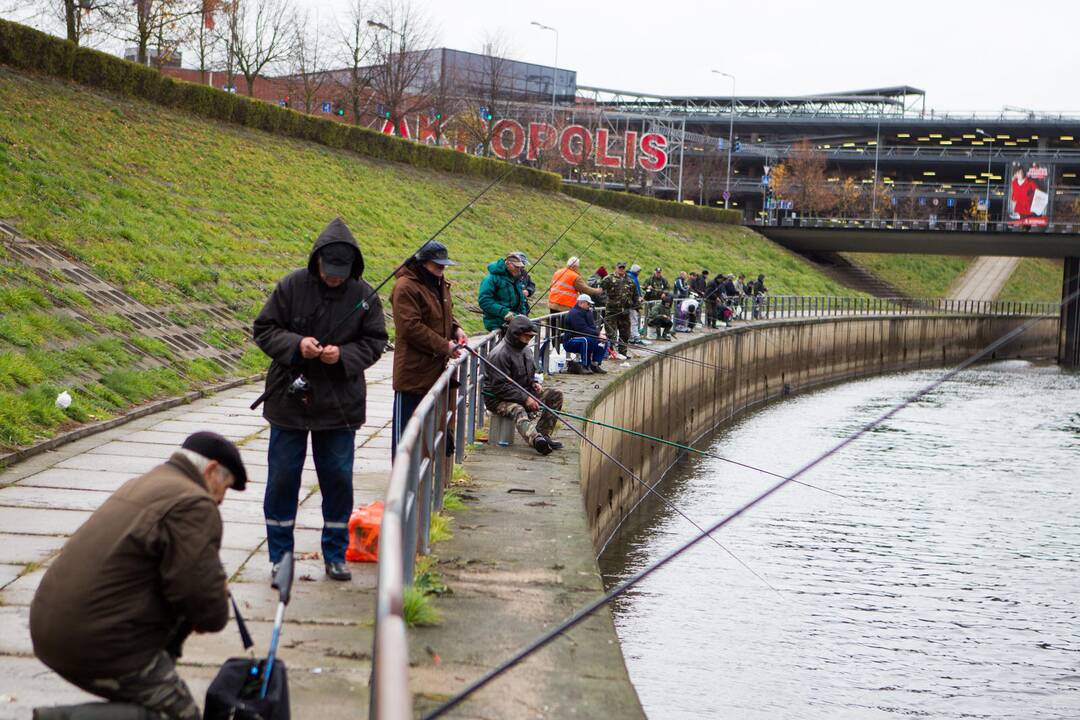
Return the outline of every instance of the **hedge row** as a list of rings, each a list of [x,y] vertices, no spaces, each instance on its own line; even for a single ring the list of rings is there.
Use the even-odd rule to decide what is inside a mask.
[[[463,175],[493,178],[505,173],[505,162],[472,156],[454,150],[406,140],[369,129],[311,116],[265,102],[166,76],[150,68],[90,49],[16,23],[0,20],[0,63],[42,73],[193,113],[199,116],[357,152],[365,156]],[[740,222],[740,213],[667,201],[626,193],[593,189],[585,186],[563,183],[558,175],[522,166],[508,176],[507,181],[552,192],[560,190],[568,195],[606,208],[711,222],[734,224]]]
[[[715,223],[730,224],[740,224],[742,215],[738,210],[724,210],[703,206],[681,203],[628,193],[597,190],[583,185],[564,183],[561,187],[561,192],[581,200],[612,209]]]
[[[272,104],[166,76],[153,69],[94,50],[78,47],[70,42],[15,23],[0,20],[0,63],[39,72],[189,112],[201,117],[217,120],[352,151],[365,156],[464,175],[495,178],[505,172],[506,164],[500,161],[472,156],[453,150],[409,141],[373,130],[307,115]],[[549,191],[557,191],[562,183],[558,175],[520,166],[506,181]]]

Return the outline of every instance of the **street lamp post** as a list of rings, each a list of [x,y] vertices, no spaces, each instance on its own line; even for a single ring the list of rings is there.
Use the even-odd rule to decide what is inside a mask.
[[[540,23],[535,20],[530,23],[540,29],[553,32],[555,40],[554,45],[554,60],[552,72],[552,107],[551,112],[552,118],[551,123],[554,128],[556,121],[556,99],[557,77],[558,51],[558,30],[552,27]]]
[[[877,124],[877,129],[875,145],[875,158],[872,191],[872,219],[876,221],[876,209],[878,182],[879,156],[880,152],[880,128],[881,122],[879,117]]]
[[[712,72],[730,79],[732,84],[730,101],[731,99],[731,103],[729,125],[728,151],[726,178],[725,185],[725,209],[729,209],[731,168],[733,145],[733,127],[735,112],[735,85],[736,79],[734,75],[713,69]]]
[[[993,136],[981,129],[976,128],[976,133],[986,138],[990,146],[988,153],[988,161],[986,183],[986,197],[985,201],[987,226],[989,229],[990,215],[990,184],[992,176],[991,166],[992,160],[992,144],[994,140]]]

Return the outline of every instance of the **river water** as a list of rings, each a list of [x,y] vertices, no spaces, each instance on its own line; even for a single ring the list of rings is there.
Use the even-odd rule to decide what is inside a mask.
[[[650,720],[725,718],[1080,718],[1080,375],[1016,360],[968,370],[802,478],[847,498],[791,485],[721,531],[716,538],[773,586],[774,590],[707,540],[624,595],[612,608],[630,674]],[[921,371],[857,381],[772,404],[720,433],[710,443],[711,452],[776,472],[790,473],[941,372]],[[775,480],[707,457],[679,465],[659,488],[699,525],[716,520]],[[658,502],[646,501],[600,559],[609,588],[693,535],[693,526]]]

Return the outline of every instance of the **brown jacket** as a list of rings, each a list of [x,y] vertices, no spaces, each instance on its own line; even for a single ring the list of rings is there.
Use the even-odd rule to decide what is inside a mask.
[[[219,558],[223,524],[216,504],[190,460],[176,453],[167,462],[124,484],[101,505],[70,539],[46,573],[36,593],[30,611],[30,629],[36,656],[64,676],[88,679],[116,677],[142,668],[162,649],[183,618],[195,631],[212,632],[223,629],[228,619],[226,576]]]
[[[391,298],[395,331],[395,342],[393,372],[393,387],[395,391],[422,394],[429,390],[446,367],[450,355],[448,344],[455,336],[458,325],[453,316],[453,306],[449,282],[444,279],[436,279],[421,268],[411,263],[398,271]]]

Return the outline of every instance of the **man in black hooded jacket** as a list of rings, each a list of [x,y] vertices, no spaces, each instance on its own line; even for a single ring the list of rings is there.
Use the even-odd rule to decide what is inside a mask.
[[[356,430],[366,421],[366,370],[378,360],[388,339],[381,302],[362,278],[364,263],[359,247],[343,221],[339,217],[328,224],[315,241],[307,266],[281,279],[254,323],[254,341],[273,361],[267,376],[267,388],[281,388],[265,400],[264,415],[271,425],[264,510],[270,558],[275,567],[285,553],[293,549],[293,532],[309,431],[322,500],[323,525],[322,548],[327,574],[334,580],[351,579],[344,557],[348,542],[348,523],[353,503],[352,480]]]

